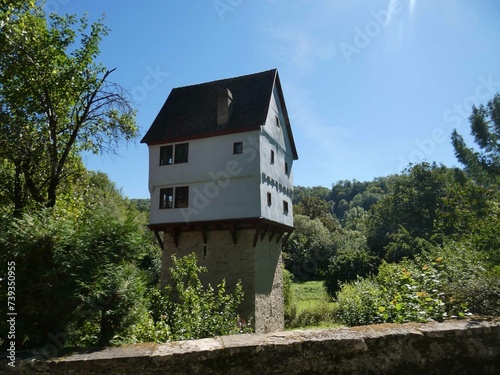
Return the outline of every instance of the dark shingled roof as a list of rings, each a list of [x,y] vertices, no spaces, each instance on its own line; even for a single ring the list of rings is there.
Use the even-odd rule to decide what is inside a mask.
[[[171,92],[150,128],[141,141],[149,145],[174,142],[181,140],[200,138],[259,129],[265,123],[268,111],[273,88],[277,84],[281,102],[283,103],[287,126],[293,150],[294,158],[298,159],[279,80],[277,70],[273,69],[264,72],[189,86],[174,88]],[[233,98],[232,113],[227,124],[222,126],[217,124],[217,95],[226,88],[230,90]]]

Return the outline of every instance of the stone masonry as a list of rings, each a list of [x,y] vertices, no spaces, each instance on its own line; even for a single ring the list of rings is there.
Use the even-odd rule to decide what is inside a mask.
[[[14,371],[3,371],[7,366],[1,362],[0,373],[70,375],[97,374],[107,375],[200,374],[242,375],[265,374],[334,374],[338,375],[391,374],[432,375],[436,374],[491,375],[500,373],[500,320],[476,320],[470,319],[439,323],[415,324],[388,324],[349,328],[317,330],[303,330],[257,334],[226,336],[207,339],[159,344],[141,344],[72,355],[50,361],[33,359],[19,360]]]

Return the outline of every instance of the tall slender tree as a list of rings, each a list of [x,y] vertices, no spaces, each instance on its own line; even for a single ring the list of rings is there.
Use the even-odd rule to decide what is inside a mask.
[[[478,182],[484,185],[500,187],[500,94],[497,93],[485,106],[481,104],[479,107],[473,106],[471,115],[469,118],[471,130],[471,134],[474,138],[475,143],[479,146],[480,151],[477,151],[470,147],[468,147],[463,138],[455,129],[452,135],[452,142],[457,159],[465,166],[467,172]]]
[[[73,15],[59,16],[53,12],[47,19],[42,3],[0,0],[0,173],[10,177],[9,184],[4,184],[4,196],[8,196],[16,211],[21,211],[31,200],[52,208],[56,203],[59,189],[81,166],[80,153],[87,150],[96,153],[107,151],[115,151],[120,142],[130,140],[138,136],[134,110],[129,103],[127,94],[120,86],[108,80],[112,72],[96,61],[100,51],[99,46],[101,39],[109,33],[102,19],[90,25],[86,15],[78,19]]]

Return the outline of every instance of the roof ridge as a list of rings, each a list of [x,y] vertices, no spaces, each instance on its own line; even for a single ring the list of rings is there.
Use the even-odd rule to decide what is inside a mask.
[[[218,82],[234,80],[254,76],[261,75],[267,73],[273,72],[277,72],[277,68],[273,68],[265,71],[254,73],[247,74],[239,76],[220,79],[215,80],[206,82],[189,85],[176,87],[171,90],[188,88],[205,85],[218,83]]]

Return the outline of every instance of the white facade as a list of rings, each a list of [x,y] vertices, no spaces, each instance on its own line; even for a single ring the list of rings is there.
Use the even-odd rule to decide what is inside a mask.
[[[293,154],[282,108],[276,86],[272,95],[266,122],[259,130],[188,140],[179,143],[189,143],[188,163],[160,165],[160,148],[168,144],[149,145],[149,188],[151,196],[151,224],[176,223],[216,220],[251,218],[262,218],[293,227],[292,199],[293,185]],[[189,187],[189,200],[187,208],[160,208],[160,190],[166,188]],[[242,153],[234,153],[234,143],[243,142]],[[284,172],[286,162],[288,173]],[[270,159],[274,153],[274,162]]]
[[[293,155],[290,140],[285,123],[285,119],[276,86],[275,85],[271,99],[265,126],[261,127],[260,146],[260,162],[261,182],[260,186],[261,194],[261,216],[276,222],[287,225],[293,226],[292,198],[293,192]],[[271,205],[268,205],[268,193],[271,193]],[[271,161],[271,154],[274,153],[274,162]],[[285,210],[285,205],[289,206],[287,212]]]

